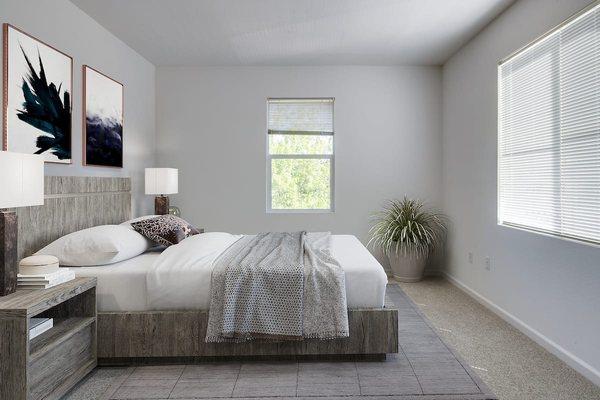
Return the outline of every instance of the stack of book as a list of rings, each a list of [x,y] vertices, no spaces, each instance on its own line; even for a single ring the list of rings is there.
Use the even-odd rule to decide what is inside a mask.
[[[53,327],[53,318],[40,318],[36,317],[34,318],[30,318],[29,327],[29,338],[30,340],[36,337],[49,330]]]
[[[46,289],[69,281],[75,278],[75,274],[67,268],[59,268],[58,270],[50,273],[40,274],[23,274],[19,273],[17,276],[17,286],[21,289]]]

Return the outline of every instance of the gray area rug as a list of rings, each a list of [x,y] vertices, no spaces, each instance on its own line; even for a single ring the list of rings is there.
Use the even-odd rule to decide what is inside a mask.
[[[439,400],[491,400],[496,398],[470,368],[443,342],[418,308],[396,284],[388,284],[387,295],[399,310],[399,342],[402,352],[388,356],[386,361],[340,362],[225,362],[184,365],[145,366],[121,368],[97,368],[64,398],[71,400],[148,399],[246,398],[293,399],[319,397],[332,400],[353,397],[382,400],[400,399]]]

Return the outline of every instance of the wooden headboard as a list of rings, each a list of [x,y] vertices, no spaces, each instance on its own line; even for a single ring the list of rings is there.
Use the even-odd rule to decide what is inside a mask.
[[[45,176],[45,202],[44,206],[26,207],[17,209],[18,221],[18,260],[32,254],[58,238],[72,232],[98,225],[109,224],[117,224],[129,219],[131,215],[131,185],[130,178],[106,177],[67,177]]]

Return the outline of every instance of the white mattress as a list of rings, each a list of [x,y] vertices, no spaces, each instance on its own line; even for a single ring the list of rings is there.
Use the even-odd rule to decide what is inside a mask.
[[[178,302],[176,307],[172,307],[167,302],[163,305],[154,303],[151,308],[147,304],[147,290],[146,277],[160,253],[150,252],[122,262],[104,266],[71,268],[78,277],[97,277],[97,307],[99,312],[118,311],[149,311],[157,309],[163,310],[172,308],[181,309],[208,309],[210,302],[210,285],[201,285],[189,301]],[[332,235],[332,253],[344,269],[346,280],[347,303],[349,308],[381,308],[384,303],[385,291],[387,277],[382,267],[378,262],[356,237],[349,235]]]

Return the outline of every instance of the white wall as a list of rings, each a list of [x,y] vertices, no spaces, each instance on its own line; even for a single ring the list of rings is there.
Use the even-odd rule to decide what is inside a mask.
[[[444,208],[454,222],[448,249],[448,273],[467,288],[541,343],[600,385],[600,248],[498,226],[496,220],[497,82],[497,61],[558,24],[588,4],[590,0],[521,0],[507,10],[465,47],[449,60],[443,70],[443,162]],[[482,264],[486,254],[492,257],[492,270],[487,273]],[[469,264],[467,260],[469,250],[474,253],[474,264]]]
[[[83,176],[130,176],[132,180],[132,210],[134,215],[151,212],[153,206],[152,197],[143,195],[143,168],[155,163],[155,67],[67,0],[0,0],[0,23],[9,23],[66,53],[73,57],[72,130],[72,165],[46,164],[46,175]],[[124,84],[124,169],[82,167],[82,67],[83,63],[91,66]]]
[[[436,67],[224,67],[220,68],[157,68],[157,124],[159,165],[180,168],[180,194],[172,197],[172,204],[180,206],[184,217],[193,223],[210,231],[253,233],[257,231],[307,229],[356,234],[366,244],[370,213],[379,208],[383,200],[406,195],[422,197],[439,206],[441,198],[441,69]],[[266,214],[266,97],[324,97],[335,96],[335,155],[336,159],[335,212],[330,214]]]

